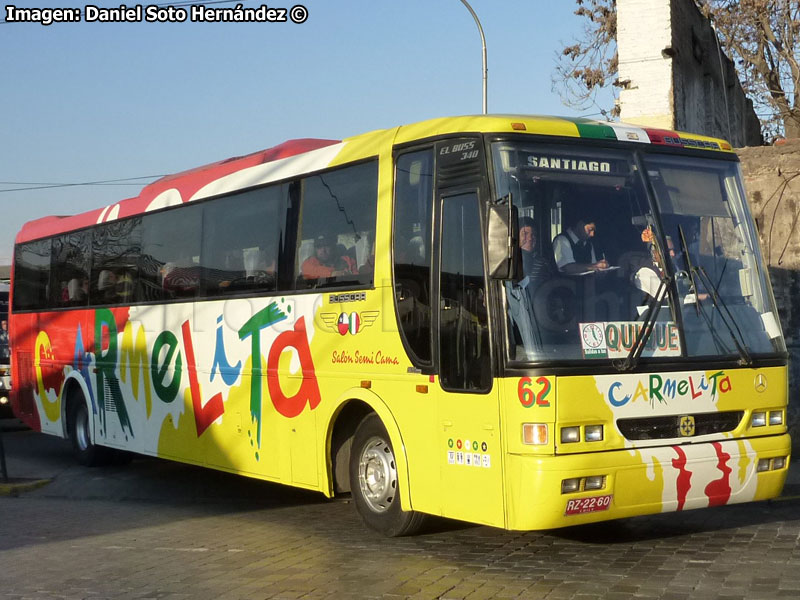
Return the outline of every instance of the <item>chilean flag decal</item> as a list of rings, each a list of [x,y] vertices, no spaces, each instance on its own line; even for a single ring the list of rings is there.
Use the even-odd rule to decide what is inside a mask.
[[[340,313],[338,320],[338,330],[341,335],[345,336],[348,332],[354,335],[360,330],[361,324],[361,320],[357,312],[353,312],[348,315],[347,313]]]

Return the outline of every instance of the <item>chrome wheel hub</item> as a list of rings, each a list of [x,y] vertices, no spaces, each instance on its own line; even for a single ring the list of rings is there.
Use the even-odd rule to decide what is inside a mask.
[[[395,497],[397,486],[397,472],[394,457],[391,449],[385,440],[376,437],[369,440],[361,454],[359,462],[359,482],[362,494],[369,508],[375,512],[380,513],[387,511],[390,507]]]

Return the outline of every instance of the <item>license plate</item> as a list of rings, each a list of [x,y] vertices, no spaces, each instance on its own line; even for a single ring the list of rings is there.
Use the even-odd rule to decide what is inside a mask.
[[[608,510],[610,506],[613,495],[609,494],[601,496],[591,497],[572,499],[568,501],[566,506],[565,515],[572,515],[588,513]]]

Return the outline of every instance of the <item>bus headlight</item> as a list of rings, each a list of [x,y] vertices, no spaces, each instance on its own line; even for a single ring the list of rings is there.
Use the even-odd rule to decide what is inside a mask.
[[[548,425],[540,423],[524,423],[522,426],[522,433],[523,443],[529,445],[547,445],[549,440],[548,429]]]
[[[9,402],[9,398],[6,396],[0,396],[0,405],[7,405]]]
[[[604,437],[603,432],[603,425],[589,425],[585,427],[584,437],[586,442],[602,441]]]
[[[605,488],[605,476],[591,476],[586,478],[585,483],[584,489],[588,491],[589,490],[599,490]]]
[[[769,425],[783,425],[783,411],[769,411]]]
[[[562,443],[574,443],[580,441],[580,427],[565,427],[561,429],[561,434],[560,438]]]
[[[561,493],[564,494],[572,493],[580,491],[581,480],[580,478],[562,479]]]
[[[752,413],[751,422],[751,427],[762,427],[766,425],[766,413],[762,411]]]

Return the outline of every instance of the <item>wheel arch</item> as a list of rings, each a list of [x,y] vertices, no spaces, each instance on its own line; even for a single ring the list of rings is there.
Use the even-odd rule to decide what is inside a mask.
[[[380,419],[390,438],[398,470],[403,476],[399,478],[401,507],[405,510],[411,510],[409,483],[409,472],[406,451],[401,432],[393,414],[381,397],[370,390],[362,388],[353,388],[341,396],[328,421],[325,436],[324,457],[326,482],[323,491],[329,498],[338,493],[349,491],[349,480],[341,481],[341,476],[348,471],[341,471],[342,465],[349,469],[350,446],[358,424],[369,414],[374,413]],[[339,477],[337,481],[337,463]]]

